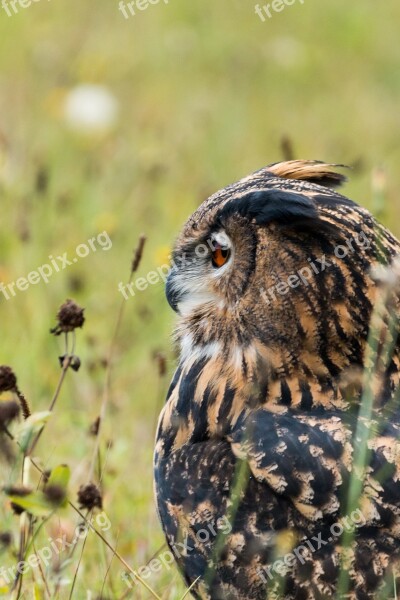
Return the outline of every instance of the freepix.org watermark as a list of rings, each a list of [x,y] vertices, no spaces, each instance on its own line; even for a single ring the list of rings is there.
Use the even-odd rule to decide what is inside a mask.
[[[266,290],[262,286],[260,293],[265,302],[269,305],[272,300],[276,300],[277,295],[285,295],[291,289],[297,288],[301,285],[308,286],[311,279],[333,265],[335,260],[331,255],[327,260],[326,255],[322,255],[315,259],[308,258],[308,264],[295,273],[291,274],[285,279],[270,287]],[[170,263],[165,263],[156,269],[151,271],[144,277],[139,277],[130,283],[125,284],[121,281],[118,285],[118,290],[123,296],[125,300],[135,296],[138,291],[143,292],[151,285],[156,285],[162,281],[165,283],[171,270],[175,268],[181,268],[186,265],[193,263],[195,259],[191,259],[185,254],[177,258],[177,262],[174,262],[170,256]],[[334,249],[334,257],[342,259],[357,251],[357,247],[362,249],[370,247],[370,242],[363,231],[351,238],[346,240],[346,245],[337,245]],[[202,258],[208,254],[210,249],[215,250],[215,242],[209,239],[206,244],[200,244],[196,246],[195,253],[198,258]]]
[[[266,5],[260,6],[259,4],[255,5],[255,12],[264,23],[267,16],[270,20],[274,13],[278,13],[282,12],[286,8],[293,5],[297,2],[304,5],[304,0],[273,0],[272,2]]]
[[[16,14],[19,12],[18,8],[26,8],[30,7],[34,3],[42,1],[40,0],[1,0],[1,7],[5,10],[6,14],[10,17]]]
[[[191,259],[185,254],[177,258],[176,262],[173,260],[171,255],[167,258],[171,261],[162,265],[155,270],[148,273],[146,277],[139,277],[132,282],[127,284],[120,282],[118,286],[118,290],[127,301],[129,296],[134,297],[137,291],[145,291],[149,285],[154,285],[158,283],[162,280],[165,283],[171,270],[182,268],[183,266],[192,264],[197,259]],[[215,251],[217,242],[209,238],[206,243],[197,245],[195,249],[196,258],[204,258],[209,252],[210,250]]]
[[[26,277],[21,277],[16,280],[8,284],[0,283],[0,292],[6,300],[16,296],[17,291],[24,292],[32,285],[36,285],[41,282],[48,283],[53,274],[59,272],[76,263],[81,259],[87,257],[92,252],[96,252],[99,247],[104,251],[109,250],[112,246],[112,242],[107,232],[105,231],[91,238],[85,243],[79,244],[75,250],[75,256],[70,259],[67,252],[55,257],[49,256],[49,262],[42,265],[35,270],[30,272]]]
[[[168,4],[170,0],[132,0],[126,3],[124,0],[120,0],[118,8],[122,13],[125,19],[127,19],[139,13],[148,9],[150,5],[154,5],[164,2],[162,3]]]
[[[182,556],[186,556],[195,549],[191,544],[195,541],[196,544],[201,543],[206,543],[213,539],[217,538],[220,534],[227,535],[232,531],[232,527],[227,517],[226,516],[213,520],[208,521],[206,526],[198,531],[189,538],[187,534],[181,543],[174,541],[170,546],[170,550],[160,553],[157,558],[152,559],[147,565],[142,566],[137,570],[137,574],[143,579],[149,578],[152,574],[160,572],[164,568],[170,570],[176,559]],[[125,572],[120,576],[129,588],[133,587],[132,582],[136,585],[140,582],[133,574]]]
[[[333,266],[336,259],[330,256],[328,261],[325,255],[322,255],[315,259],[308,258],[308,265],[291,274],[285,279],[270,287],[266,290],[261,287],[260,294],[268,306],[272,301],[276,301],[277,295],[280,296],[286,295],[289,291],[302,285],[308,286],[311,279]],[[357,251],[357,247],[362,249],[370,247],[370,242],[363,231],[351,238],[346,240],[346,245],[337,245],[334,249],[334,257],[341,259],[346,258],[349,254],[353,254]]]
[[[27,573],[30,569],[34,569],[43,565],[48,566],[53,558],[53,557],[58,556],[68,549],[73,549],[78,542],[86,538],[92,526],[96,525],[100,529],[104,532],[110,529],[111,523],[106,514],[102,512],[95,516],[97,517],[91,518],[88,522],[84,522],[76,527],[73,539],[69,542],[65,533],[58,539],[48,538],[49,545],[43,547],[30,555],[25,557],[25,560],[19,561],[15,566],[7,568],[0,567],[0,576],[6,584],[10,584],[15,579],[17,571],[22,575]]]
[[[360,509],[356,509],[350,515],[345,517],[339,522],[332,524],[329,530],[328,539],[323,539],[321,532],[314,536],[310,539],[302,540],[300,545],[294,548],[293,550],[274,562],[266,568],[257,570],[257,574],[262,581],[266,583],[277,575],[284,578],[297,561],[303,565],[311,555],[326,545],[333,542],[341,536],[344,531],[351,532],[356,528],[365,525],[366,520]]]

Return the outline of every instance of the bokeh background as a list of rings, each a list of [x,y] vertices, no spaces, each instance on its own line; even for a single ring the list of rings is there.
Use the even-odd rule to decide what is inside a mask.
[[[72,468],[71,499],[87,477],[95,440],[88,430],[100,411],[108,352],[121,302],[125,307],[113,357],[111,394],[101,436],[103,506],[112,524],[106,536],[133,568],[143,566],[164,543],[154,508],[152,484],[152,451],[156,422],[175,363],[170,336],[175,318],[165,301],[162,281],[124,301],[117,285],[128,278],[133,249],[141,232],[148,238],[138,275],[145,275],[166,262],[174,239],[185,219],[210,193],[269,163],[291,155],[351,165],[346,193],[378,215],[395,233],[400,236],[400,111],[400,48],[398,30],[400,7],[398,0],[350,2],[298,1],[263,22],[255,13],[254,0],[161,0],[126,20],[116,0],[40,0],[10,16],[0,6],[0,280],[7,285],[47,262],[49,255],[75,254],[76,246],[106,230],[113,248],[94,252],[57,274],[8,300],[0,293],[0,364],[11,364],[34,411],[47,409],[59,377],[58,357],[63,351],[62,340],[49,335],[59,305],[70,296],[85,307],[86,323],[77,336],[76,352],[83,362],[79,373],[69,372],[52,418],[35,452],[47,468],[65,462]],[[94,536],[89,536],[76,582],[74,598],[149,598],[149,593],[139,585],[130,591],[121,579],[123,567]],[[162,598],[175,600],[186,590],[175,570],[163,570],[146,579]],[[68,598],[79,555],[61,568],[59,558],[48,569],[53,582],[61,580],[56,597]],[[5,498],[1,498],[1,530],[18,532],[18,523]],[[59,527],[68,530],[77,520],[69,511],[58,517]],[[2,486],[20,475],[3,467]],[[13,565],[12,552],[0,553],[1,566]],[[25,575],[26,598],[33,583],[32,573]],[[44,540],[54,531],[54,525],[43,532]],[[0,579],[0,594],[8,592]]]

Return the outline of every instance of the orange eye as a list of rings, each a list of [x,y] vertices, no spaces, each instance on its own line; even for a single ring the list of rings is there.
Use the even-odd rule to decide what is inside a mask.
[[[228,248],[222,248],[221,246],[217,246],[212,253],[212,263],[215,268],[219,268],[226,264],[226,263],[229,259],[230,255],[230,249]]]

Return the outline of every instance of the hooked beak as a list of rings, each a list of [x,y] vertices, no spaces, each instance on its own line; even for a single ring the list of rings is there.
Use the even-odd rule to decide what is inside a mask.
[[[178,291],[175,283],[176,271],[172,268],[167,278],[166,287],[166,295],[168,302],[171,307],[175,312],[179,313],[178,304],[182,301],[184,294]]]

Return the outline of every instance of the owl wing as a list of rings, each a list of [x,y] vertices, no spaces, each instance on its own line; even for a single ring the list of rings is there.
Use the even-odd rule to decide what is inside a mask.
[[[249,414],[242,413],[230,437],[233,451],[239,458],[246,459],[255,478],[268,485],[278,494],[290,499],[302,515],[314,521],[330,515],[336,518],[346,510],[348,489],[352,468],[352,458],[355,444],[360,442],[353,436],[356,429],[356,416],[343,418],[343,414],[334,413],[304,414],[293,413],[277,414],[264,409],[258,409]],[[368,445],[370,461],[364,472],[357,475],[364,478],[363,490],[360,500],[360,508],[368,525],[391,526],[394,517],[400,513],[400,426],[390,423],[379,433],[369,439]]]

